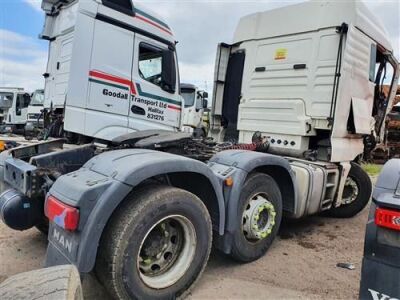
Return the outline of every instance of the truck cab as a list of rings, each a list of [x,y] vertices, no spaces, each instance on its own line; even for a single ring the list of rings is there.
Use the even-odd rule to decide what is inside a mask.
[[[206,131],[203,125],[203,119],[204,109],[206,109],[208,105],[208,93],[200,89],[194,85],[185,83],[181,83],[180,88],[181,95],[184,99],[183,120],[184,131],[189,132],[193,132],[199,136],[206,136]]]
[[[27,113],[30,100],[30,94],[26,92],[23,88],[0,88],[0,107],[2,111],[2,122],[4,125],[11,126],[13,130],[23,129],[26,122]]]
[[[42,89],[38,89],[33,92],[33,93],[31,97],[31,101],[28,107],[27,114],[27,122],[31,122],[34,126],[41,127],[43,127],[43,113],[42,111],[44,107],[44,90]]]
[[[89,1],[58,1],[63,4],[58,8],[55,1],[44,1],[42,6],[46,14],[45,26],[40,38],[49,40],[49,57],[45,79],[45,107],[50,107],[54,115],[64,115],[63,129],[71,135],[77,136],[81,135],[109,141],[122,134],[150,129],[176,131],[181,127],[182,104],[179,92],[178,69],[175,48],[175,38],[169,26],[157,15],[128,0],[122,1],[93,0]]]
[[[212,136],[219,140],[234,139],[240,142],[249,142],[256,130],[269,137],[271,152],[281,155],[332,162],[356,161],[363,152],[365,140],[367,136],[379,143],[384,137],[384,117],[390,109],[395,96],[399,72],[399,67],[385,29],[381,23],[362,2],[347,1],[340,3],[333,1],[309,1],[304,3],[249,15],[242,18],[237,26],[232,43],[221,43],[218,47],[215,63],[215,81],[214,85],[211,130]],[[383,93],[386,82],[390,84],[389,94]],[[281,19],[289,20],[281,26]]]

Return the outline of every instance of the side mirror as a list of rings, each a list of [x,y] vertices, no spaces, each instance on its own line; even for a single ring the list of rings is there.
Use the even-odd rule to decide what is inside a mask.
[[[208,107],[208,100],[207,99],[203,99],[202,104],[202,105],[204,109]]]
[[[162,63],[161,84],[161,88],[166,91],[170,93],[174,93],[176,89],[176,78],[175,57],[175,52],[169,49],[164,51],[163,50],[162,59]]]
[[[202,98],[203,97],[204,98],[208,98],[208,92],[203,92]]]

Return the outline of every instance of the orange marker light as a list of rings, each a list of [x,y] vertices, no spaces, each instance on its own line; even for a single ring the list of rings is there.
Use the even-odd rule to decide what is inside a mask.
[[[227,177],[224,181],[225,185],[228,186],[232,186],[233,185],[233,181],[232,177]]]

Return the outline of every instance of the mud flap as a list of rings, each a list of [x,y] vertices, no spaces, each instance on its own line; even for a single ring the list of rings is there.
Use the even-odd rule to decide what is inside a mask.
[[[389,300],[396,300],[400,299],[400,269],[374,260],[369,258],[364,258],[363,261],[360,290],[359,298],[363,300],[382,300],[380,299]]]

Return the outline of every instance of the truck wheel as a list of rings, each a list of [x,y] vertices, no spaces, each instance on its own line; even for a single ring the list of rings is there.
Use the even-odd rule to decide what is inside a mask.
[[[332,217],[339,218],[349,218],[354,216],[364,209],[368,203],[372,192],[372,184],[370,178],[366,172],[357,164],[352,162],[351,164],[351,168],[347,177],[342,197],[345,204],[339,207],[333,208],[327,211],[327,215]]]
[[[210,216],[203,202],[194,195],[186,191],[172,187],[155,185],[149,185],[131,195],[113,215],[101,239],[96,265],[96,274],[102,283],[115,299],[172,299],[184,295],[199,277],[204,270],[209,256],[212,242],[212,229]]]
[[[243,262],[250,262],[259,258],[265,254],[271,245],[277,234],[282,218],[282,199],[279,187],[275,181],[268,175],[260,173],[254,173],[246,180],[241,193],[238,208],[238,226],[234,234],[231,255],[234,259]]]
[[[83,293],[79,273],[75,266],[71,265],[62,265],[21,273],[10,277],[3,282],[0,286],[0,299],[5,300],[42,299],[72,300],[70,299],[83,300]]]

